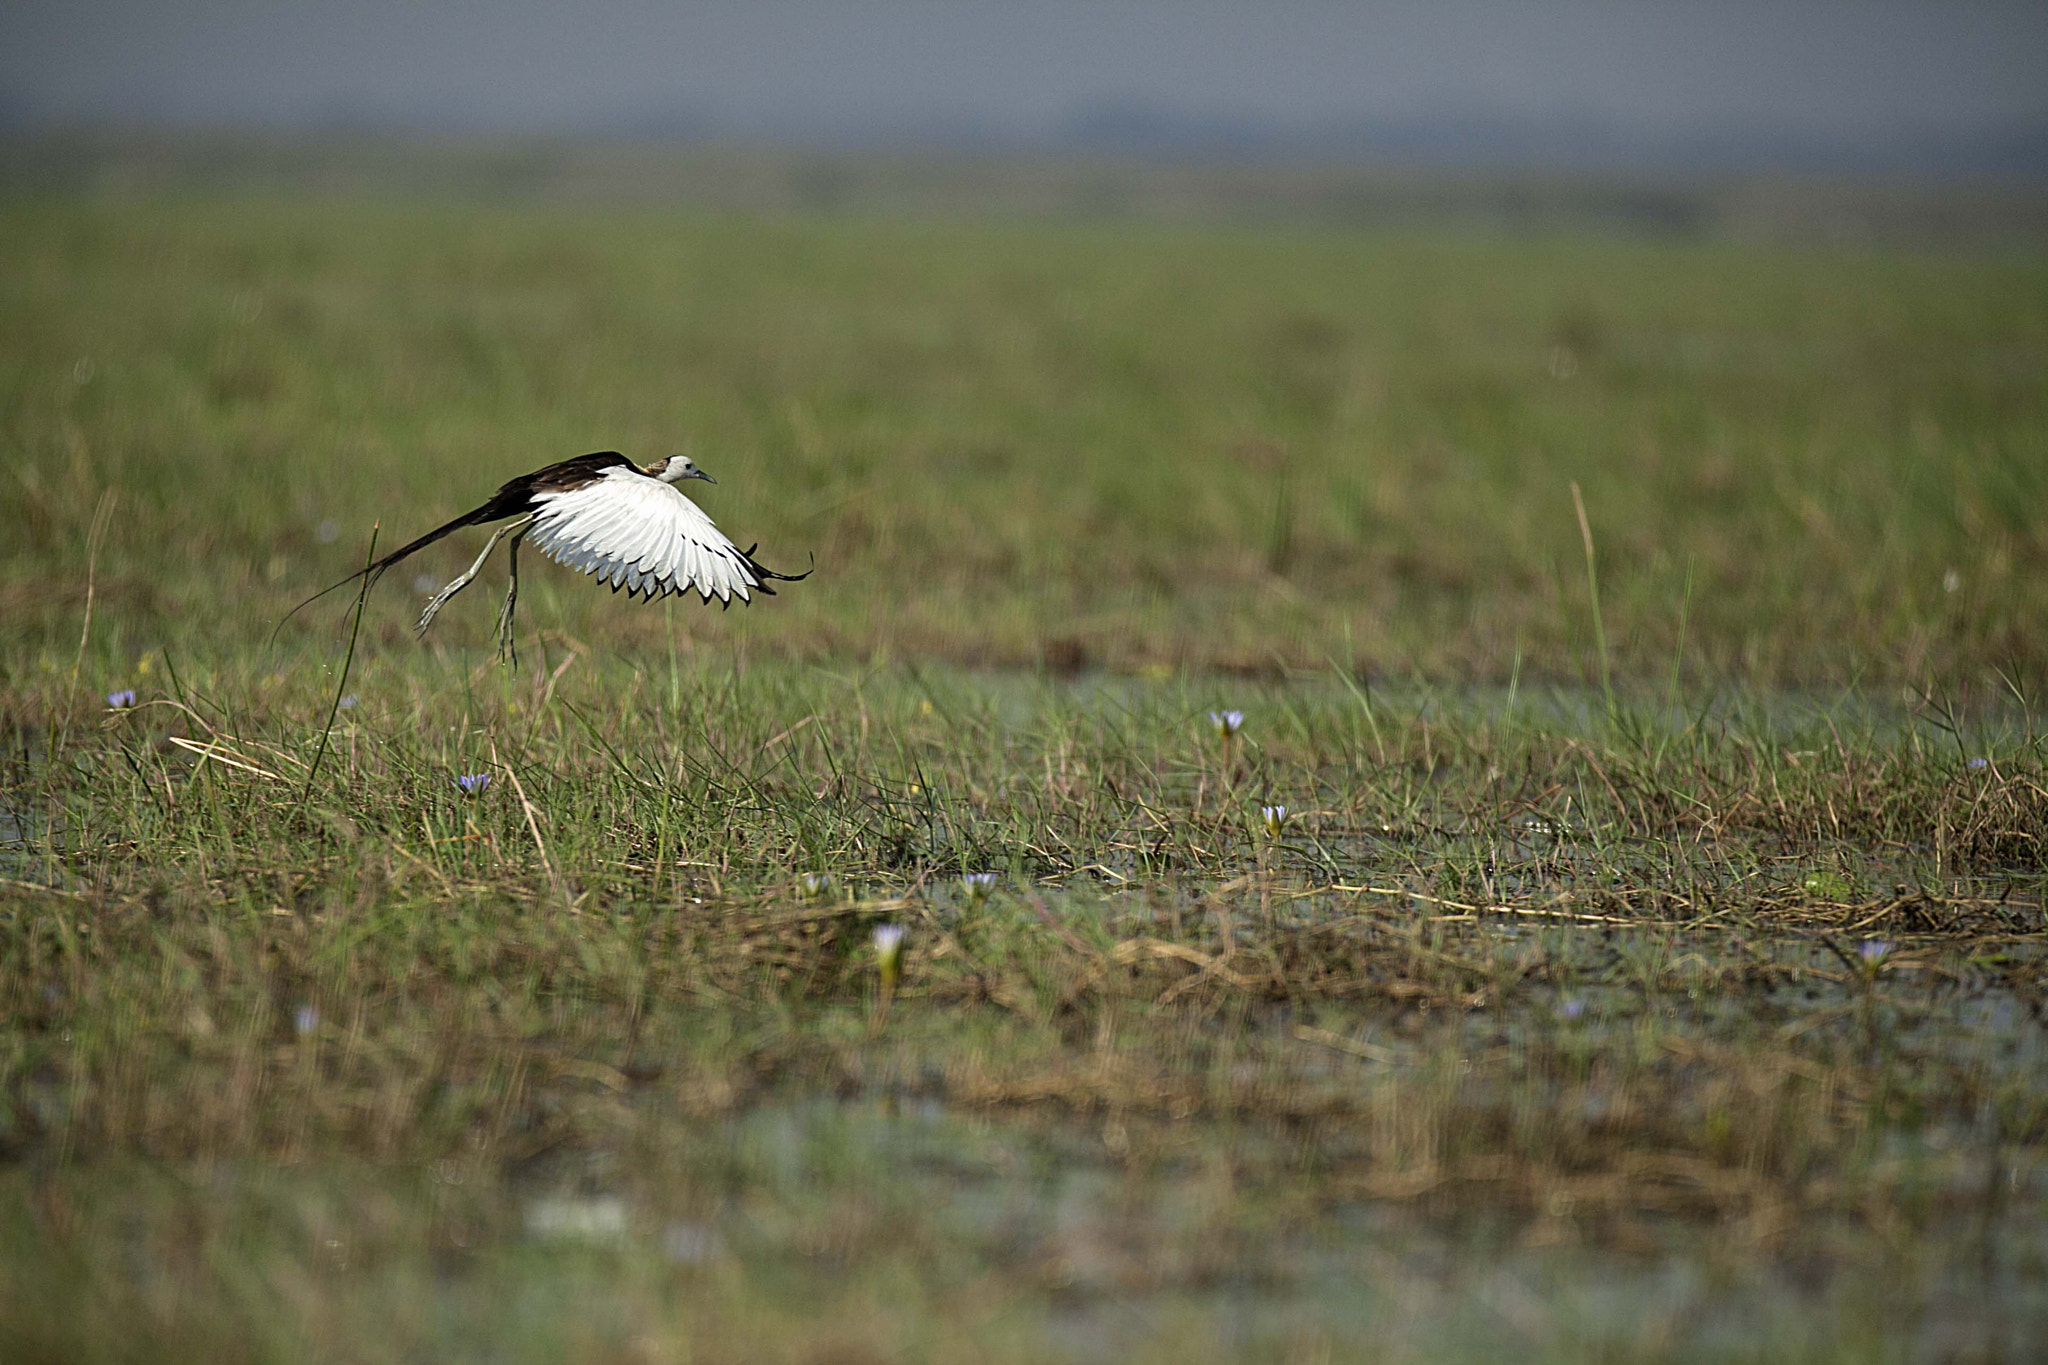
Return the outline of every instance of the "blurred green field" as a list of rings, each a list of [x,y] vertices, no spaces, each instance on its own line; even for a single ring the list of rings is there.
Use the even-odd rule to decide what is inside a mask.
[[[2048,673],[2048,269],[2033,258],[1326,228],[787,217],[167,196],[130,204],[18,199],[0,210],[0,443],[0,1220],[0,1358],[36,1361],[1461,1361],[1998,1360],[2048,1336],[2047,787],[2035,693]],[[702,502],[772,567],[818,571],[747,611],[632,603],[528,557],[517,671],[492,660],[495,570],[416,644],[411,565],[369,598],[345,679],[353,607],[338,594],[270,633],[291,604],[387,547],[477,503],[510,474],[608,446],[644,458],[685,450],[721,480]],[[458,537],[416,566],[436,586],[475,553]],[[884,974],[876,929],[905,931],[900,977]]]
[[[97,582],[107,608],[103,669],[165,640],[200,651],[253,647],[291,602],[357,564],[373,521],[402,537],[476,503],[505,477],[586,449],[690,453],[721,479],[706,505],[772,565],[819,564],[814,581],[744,618],[680,613],[682,641],[801,657],[1273,671],[1341,660],[1359,672],[1457,682],[1594,676],[1582,547],[1568,487],[1581,485],[1598,547],[1608,635],[1621,676],[1832,687],[1856,683],[1979,688],[2048,667],[2048,270],[2037,259],[1888,256],[1704,245],[1144,227],[694,219],[654,214],[169,201],[131,209],[16,204],[4,211],[7,478],[0,488],[7,676],[67,659],[84,590],[88,528],[102,495],[117,499]],[[665,642],[667,622],[544,571],[525,619],[609,650]],[[445,643],[475,643],[490,614],[473,599],[447,618]],[[378,638],[396,643],[408,613],[401,587],[372,612]],[[332,648],[332,610],[288,631],[286,647]],[[422,572],[452,571],[462,551],[448,545]]]

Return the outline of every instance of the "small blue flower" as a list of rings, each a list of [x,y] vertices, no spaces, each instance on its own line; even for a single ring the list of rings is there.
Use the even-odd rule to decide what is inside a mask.
[[[454,785],[466,795],[474,798],[482,795],[490,783],[490,775],[486,773],[460,775],[453,779]]]
[[[810,872],[802,875],[800,883],[805,895],[815,899],[824,899],[832,893],[836,884],[832,874],[825,872]]]
[[[300,1004],[296,1010],[294,1016],[294,1030],[300,1037],[316,1032],[320,1023],[320,1014],[312,1004]]]
[[[1581,1018],[1584,1014],[1587,1007],[1582,999],[1572,998],[1562,1002],[1558,1009],[1558,1013],[1563,1019],[1574,1020]]]
[[[1980,771],[1989,767],[1990,760],[1986,757],[1979,756],[1968,759],[1966,766],[1973,771]]]
[[[1229,710],[1220,712],[1213,711],[1209,713],[1209,720],[1219,737],[1227,740],[1235,737],[1243,724],[1244,716],[1241,710]]]
[[[1858,948],[1859,956],[1868,964],[1875,965],[1889,955],[1893,946],[1889,941],[1871,939],[1862,941]]]
[[[1262,818],[1269,836],[1278,839],[1289,819],[1288,808],[1284,805],[1270,805],[1262,807]]]
[[[972,899],[978,902],[985,900],[992,894],[997,880],[996,874],[992,872],[977,872],[963,875],[961,879],[963,888]]]
[[[106,694],[106,703],[110,709],[119,710],[131,708],[136,704],[138,694],[132,689],[124,689]]]
[[[358,697],[354,694],[346,694],[339,702],[340,710],[349,711],[355,709],[358,704]]]

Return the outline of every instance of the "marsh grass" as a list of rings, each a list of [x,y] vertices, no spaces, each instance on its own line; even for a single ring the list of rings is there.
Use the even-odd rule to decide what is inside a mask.
[[[692,218],[454,207],[10,204],[0,595],[0,1354],[12,1359],[1493,1359],[1990,1358],[2044,1337],[2043,853],[2048,801],[2031,693],[2042,676],[2043,273],[2035,262],[1313,232]],[[600,445],[691,452],[721,477],[712,511],[777,566],[817,551],[818,576],[745,613],[627,606],[558,573],[532,576],[518,671],[486,659],[488,604],[455,611],[415,646],[400,586],[269,632],[289,604],[357,564],[373,524],[409,536],[545,459]],[[906,934],[887,982],[874,948],[880,925]]]
[[[701,1331],[700,1350],[945,1355],[966,1335],[1029,1359],[1059,1339],[1062,1304],[1109,1296],[1264,1344],[1347,1338],[1330,1286],[1375,1257],[1468,1223],[1506,1255],[1545,1244],[1629,1264],[1809,1265],[1811,1290],[1782,1300],[1769,1275],[1746,1290],[1643,1291],[1670,1332],[1695,1318],[1742,1320],[1746,1294],[1792,1323],[1888,1282],[1923,1313],[1928,1274],[1968,1253],[1995,1267],[2038,1263],[2039,1162],[2046,1151],[2039,846],[2048,798],[2024,716],[1936,718],[1726,701],[1688,718],[1608,721],[1579,694],[1498,698],[1379,691],[1369,712],[1354,680],[1087,684],[932,669],[839,672],[778,663],[643,669],[572,654],[519,674],[440,656],[371,656],[333,733],[326,770],[299,804],[332,698],[275,676],[184,662],[164,695],[105,714],[43,768],[46,736],[18,719],[12,734],[1,1081],[19,1237],[59,1248],[0,1316],[83,1351],[91,1336],[42,1315],[38,1304],[126,1304],[123,1331],[167,1332],[196,1356],[270,1358],[329,1317],[399,1313],[388,1347],[449,1340],[408,1277],[454,1275],[451,1304],[528,1292],[534,1277],[605,1278],[606,1316],[551,1330],[555,1349],[627,1359],[640,1335]],[[1642,1345],[1589,1305],[1536,1334],[1561,1357],[1607,1339]],[[885,1016],[871,939],[876,924],[907,929],[901,974]],[[1410,1209],[1414,1222],[1331,1240],[1347,1210]],[[1241,705],[1248,717],[1226,764],[1207,713]],[[1081,1354],[1107,1354],[1129,1334],[1082,1313]],[[813,1318],[784,1297],[823,1273],[832,1313]],[[795,1164],[774,1175],[758,1127],[784,1123]],[[244,1321],[257,1336],[217,1356],[209,1322]],[[1999,1311],[2036,1321],[2031,1301],[1994,1271]],[[17,697],[17,717],[53,716],[62,690]],[[1291,813],[1276,837],[1260,808],[1284,799]],[[985,898],[961,874],[1004,869]]]
[[[782,658],[937,659],[960,665],[1277,674],[1326,664],[1440,682],[1594,681],[1598,666],[1572,483],[1597,544],[1607,664],[1625,680],[1681,669],[1692,682],[1999,692],[1998,670],[2038,687],[2048,547],[2036,509],[2048,500],[2048,276],[2036,260],[1486,236],[840,220],[727,220],[636,212],[156,201],[140,208],[16,200],[0,210],[13,268],[0,283],[9,477],[0,481],[8,677],[69,664],[77,637],[89,520],[102,495],[118,499],[99,589],[110,610],[90,660],[115,672],[162,643],[193,653],[259,646],[287,607],[353,568],[372,522],[403,538],[474,505],[506,477],[595,446],[647,458],[685,448],[722,480],[705,505],[771,565],[820,571],[767,612],[677,618],[677,649],[719,649],[734,636]],[[607,651],[666,651],[669,627],[550,572],[537,575],[525,617]],[[293,622],[280,644],[333,660],[346,626],[332,610]],[[436,628],[467,643],[489,626],[472,600]],[[383,597],[369,622],[380,644],[402,639],[404,611]],[[452,577],[453,545],[424,558],[416,572]]]

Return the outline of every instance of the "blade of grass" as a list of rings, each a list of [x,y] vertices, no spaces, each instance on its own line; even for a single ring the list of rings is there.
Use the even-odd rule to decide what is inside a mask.
[[[1605,634],[1597,576],[1595,549],[1588,518],[1579,485],[1575,479],[1569,485],[1582,537],[1596,645],[1600,667],[1602,688],[1610,723],[1619,719],[1612,682],[1611,663]]]
[[[294,813],[295,820],[304,809],[329,746],[332,729],[342,701],[351,670],[367,595],[373,580],[367,570],[375,561],[375,550],[381,525],[381,521],[374,524],[366,556],[366,571],[360,584],[352,616],[351,631],[344,660],[344,664],[316,752]]]

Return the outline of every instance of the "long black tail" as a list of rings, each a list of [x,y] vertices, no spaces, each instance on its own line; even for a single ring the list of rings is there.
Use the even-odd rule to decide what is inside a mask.
[[[756,585],[760,591],[769,595],[776,595],[768,580],[788,582],[797,582],[807,578],[814,572],[815,565],[801,574],[789,575],[770,570],[753,558],[754,552],[758,547],[758,542],[741,553],[742,558],[750,569],[760,581]]]
[[[522,507],[505,508],[506,499],[503,490],[489,502],[425,534],[301,602],[282,618],[273,633],[305,607],[339,589],[368,576],[371,590],[387,570],[416,552],[463,528],[500,520],[518,513]]]

